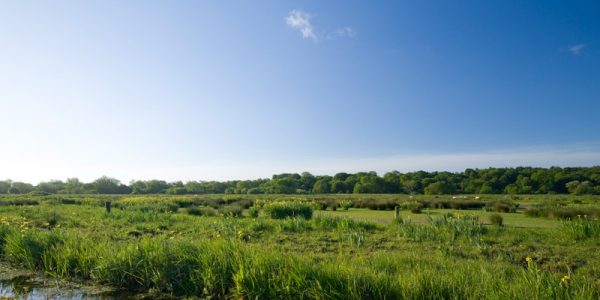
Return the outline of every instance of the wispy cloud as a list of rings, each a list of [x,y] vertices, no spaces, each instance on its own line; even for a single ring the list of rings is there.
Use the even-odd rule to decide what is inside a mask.
[[[575,56],[576,56],[580,55],[582,51],[585,46],[585,44],[578,44],[571,46],[568,50]]]
[[[351,27],[346,27],[339,28],[335,30],[335,35],[339,37],[353,37],[357,34],[356,33]]]
[[[336,38],[348,38],[353,37],[357,34],[352,28],[348,26],[340,27],[332,31],[319,34],[316,31],[315,26],[311,23],[312,16],[309,14],[301,10],[292,10],[285,19],[288,26],[299,31],[304,39],[309,39],[315,42],[318,42],[322,40],[328,40]]]
[[[303,11],[297,10],[292,10],[286,18],[286,22],[289,27],[299,30],[301,33],[303,38],[312,40],[316,42],[317,41],[317,37],[314,31],[314,28],[311,22],[311,16]]]

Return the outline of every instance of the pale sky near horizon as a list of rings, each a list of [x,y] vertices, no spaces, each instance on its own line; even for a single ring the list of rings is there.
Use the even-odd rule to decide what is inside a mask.
[[[126,182],[132,179],[199,180],[247,179],[269,177],[274,173],[310,171],[315,174],[364,171],[463,170],[467,168],[518,166],[600,166],[600,4],[596,1],[455,1],[392,1],[367,4],[359,1],[296,2],[290,1],[231,2],[187,1],[135,1],[5,1],[0,13],[0,178],[31,182],[74,177],[89,181],[106,174]]]

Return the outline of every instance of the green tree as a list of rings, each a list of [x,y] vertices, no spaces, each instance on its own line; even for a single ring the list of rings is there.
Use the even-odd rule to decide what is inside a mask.
[[[103,176],[92,182],[95,191],[99,194],[125,194],[130,192],[129,187],[122,185],[119,180],[107,176]]]
[[[316,194],[321,194],[330,193],[331,191],[331,185],[329,180],[327,179],[320,179],[316,181],[313,187],[312,192]]]
[[[444,181],[440,181],[438,182],[434,182],[426,186],[425,190],[425,194],[430,195],[431,195],[454,194],[456,190],[455,186],[448,182]]]
[[[281,178],[275,178],[271,180],[269,187],[269,193],[276,194],[295,194],[298,186],[298,182],[294,179],[289,177],[283,177]]]

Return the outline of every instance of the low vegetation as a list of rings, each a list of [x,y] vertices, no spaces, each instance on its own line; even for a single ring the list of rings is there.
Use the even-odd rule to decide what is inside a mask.
[[[591,214],[599,205],[598,198],[552,197],[529,197],[515,200],[505,196],[473,197],[442,196],[438,197],[373,195],[368,197],[328,196],[238,196],[230,195],[184,196],[72,196],[41,195],[29,197],[31,205],[16,205],[14,196],[0,197],[0,252],[2,260],[57,278],[83,280],[112,286],[135,292],[149,292],[158,296],[213,298],[389,299],[597,299],[600,295],[600,252],[600,222]],[[526,215],[528,211],[543,207],[562,209],[577,208],[588,212],[579,217],[558,219]],[[399,217],[394,219],[394,211],[366,208],[380,203],[393,203],[401,209]],[[103,206],[109,200],[114,208],[108,214]]]

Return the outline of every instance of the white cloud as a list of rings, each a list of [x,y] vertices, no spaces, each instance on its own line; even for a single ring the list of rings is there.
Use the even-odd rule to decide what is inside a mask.
[[[299,10],[292,10],[286,18],[286,22],[289,27],[299,30],[301,33],[303,38],[312,40],[317,42],[317,37],[314,31],[314,28],[310,21],[311,17],[310,15],[306,13]]]
[[[582,51],[585,46],[585,44],[577,44],[577,45],[570,46],[568,50],[575,56],[576,56],[580,55]]]
[[[355,31],[351,28],[346,26],[346,27],[339,28],[335,30],[335,35],[339,37],[353,37],[356,35]]]

